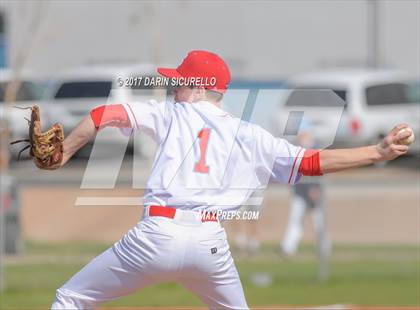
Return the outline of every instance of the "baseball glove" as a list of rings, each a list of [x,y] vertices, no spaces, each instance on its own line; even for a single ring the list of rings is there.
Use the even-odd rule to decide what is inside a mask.
[[[60,167],[63,157],[63,147],[64,133],[62,125],[58,123],[54,124],[51,128],[44,132],[41,132],[41,123],[39,109],[37,105],[32,106],[26,109],[31,109],[31,120],[24,118],[28,121],[29,131],[29,138],[14,141],[10,144],[14,144],[22,142],[28,142],[29,144],[20,151],[18,155],[18,160],[19,160],[22,152],[27,149],[30,148],[29,154],[33,159],[36,166],[41,169],[48,170],[54,170]]]

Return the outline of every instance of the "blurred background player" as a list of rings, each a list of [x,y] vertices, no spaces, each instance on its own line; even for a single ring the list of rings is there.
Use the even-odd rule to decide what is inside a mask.
[[[238,250],[243,254],[247,254],[251,255],[257,253],[260,248],[260,241],[258,237],[258,220],[248,220],[242,219],[237,221],[232,221],[232,225],[234,228],[236,233],[235,238],[235,245]],[[254,193],[244,206],[238,211],[240,215],[244,214],[248,214],[262,211],[262,205],[252,202],[257,197]],[[261,193],[258,194],[261,196]]]
[[[299,183],[292,187],[292,193],[290,201],[290,207],[288,223],[281,245],[281,251],[284,256],[289,257],[294,256],[296,253],[303,234],[305,215],[312,213],[313,224],[317,240],[317,248],[320,265],[319,275],[321,279],[326,277],[326,258],[330,255],[331,249],[331,243],[327,233],[325,206],[325,186],[323,181],[318,177],[305,178]],[[298,144],[306,148],[318,148],[316,136],[311,131],[312,126],[309,121],[303,121],[300,127],[299,133],[297,137]]]

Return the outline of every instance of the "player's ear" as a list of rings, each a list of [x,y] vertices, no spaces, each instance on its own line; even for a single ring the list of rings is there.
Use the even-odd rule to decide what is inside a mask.
[[[197,100],[202,100],[206,98],[205,95],[205,89],[202,87],[197,87],[199,88],[194,88],[194,93],[196,101]]]

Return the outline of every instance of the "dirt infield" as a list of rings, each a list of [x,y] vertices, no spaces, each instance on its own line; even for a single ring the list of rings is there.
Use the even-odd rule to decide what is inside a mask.
[[[416,178],[416,172],[409,174],[411,181],[392,171],[379,172],[367,169],[359,173],[349,173],[328,179],[327,194],[327,202],[328,228],[334,242],[377,244],[386,243],[419,245],[420,231],[420,195]],[[56,186],[52,187],[27,185],[21,188],[23,233],[25,238],[38,241],[68,241],[73,240],[116,241],[131,227],[136,224],[141,216],[142,208],[134,206],[75,206],[76,197],[98,196],[139,197],[143,192],[126,187],[110,190],[81,190],[78,185]],[[265,193],[264,203],[258,224],[258,235],[261,241],[279,242],[287,222],[290,189],[284,186],[271,186]],[[309,217],[305,224],[305,241],[313,240],[311,220]],[[226,223],[226,227],[231,237],[234,236],[234,225]],[[394,174],[393,179],[388,178]]]

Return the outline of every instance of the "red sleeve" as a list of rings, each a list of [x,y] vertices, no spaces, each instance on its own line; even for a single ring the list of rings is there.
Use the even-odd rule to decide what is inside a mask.
[[[125,109],[120,103],[116,105],[104,105],[94,108],[90,113],[92,119],[97,130],[101,129],[108,126],[114,127],[127,128],[131,127],[129,118],[127,113]]]
[[[307,149],[309,150],[305,150],[304,155],[302,159],[299,167],[299,171],[302,175],[307,176],[318,176],[323,175],[320,165],[320,150]]]

